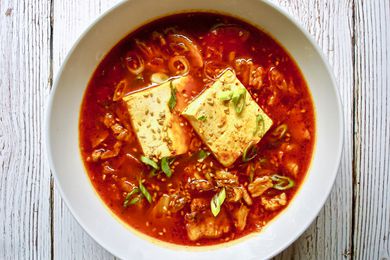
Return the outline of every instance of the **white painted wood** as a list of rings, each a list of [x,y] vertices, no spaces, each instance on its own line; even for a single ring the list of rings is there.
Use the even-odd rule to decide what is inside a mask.
[[[320,47],[328,60],[335,75],[343,103],[345,129],[344,140],[344,150],[341,163],[335,185],[329,198],[316,220],[300,238],[290,247],[276,258],[280,259],[338,259],[351,256],[352,206],[352,167],[353,145],[352,131],[353,121],[353,63],[352,40],[353,35],[352,16],[352,1],[344,0],[315,1],[311,0],[300,1],[280,0],[273,1],[278,3],[294,17],[311,35]]]
[[[44,117],[44,104],[49,92],[50,72],[50,2],[30,0],[21,1],[3,0],[0,3],[0,131],[0,259],[49,259],[51,251],[50,212],[50,172],[47,166],[44,153],[42,128]]]
[[[355,3],[354,9],[355,13],[355,108],[355,138],[356,142],[355,149],[356,179],[354,231],[354,256],[358,259],[390,259],[390,120],[390,54],[389,50],[390,44],[390,1],[366,1],[360,0]]]
[[[68,0],[64,1],[60,0],[55,0],[53,8],[54,19],[53,22],[53,64],[54,74],[56,75],[60,66],[69,50],[82,32],[102,13],[119,1],[117,0]],[[113,259],[114,257],[104,249],[97,244],[80,226],[75,220],[62,200],[56,189],[54,189],[54,212],[53,217],[54,241],[54,259]]]
[[[338,82],[344,109],[345,131],[344,151],[338,177],[330,198],[316,220],[296,242],[276,258],[281,259],[338,259],[343,258],[366,259],[390,259],[390,118],[390,55],[388,49],[390,45],[390,2],[386,0],[272,0],[291,14],[308,30],[329,60]],[[86,234],[73,218],[53,186],[43,149],[43,113],[51,82],[52,71],[56,74],[66,54],[81,32],[99,15],[120,0],[47,0],[35,1],[1,0],[0,5],[0,149],[0,259],[114,259],[112,255],[104,250]]]

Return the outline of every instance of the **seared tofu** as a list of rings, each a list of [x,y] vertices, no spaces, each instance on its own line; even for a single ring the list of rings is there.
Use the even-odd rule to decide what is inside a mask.
[[[125,96],[123,99],[127,104],[132,126],[142,148],[143,152],[146,157],[158,159],[179,155],[187,152],[189,142],[185,130],[180,124],[180,115],[175,112],[170,110],[168,103],[173,93],[171,88],[181,88],[189,81],[188,77],[183,77],[166,82],[158,86],[153,87]]]
[[[231,70],[227,70],[220,76],[212,86],[204,91],[188,105],[182,114],[190,123],[206,145],[208,146],[220,163],[226,167],[230,167],[249,145],[257,144],[265,134],[269,130],[273,123],[269,117],[252,98],[250,94]],[[237,93],[240,93],[241,101],[237,103],[235,97],[237,97]]]

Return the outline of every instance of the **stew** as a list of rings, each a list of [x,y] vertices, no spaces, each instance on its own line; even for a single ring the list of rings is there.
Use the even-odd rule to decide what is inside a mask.
[[[132,227],[152,237],[171,243],[196,246],[223,243],[260,230],[289,204],[302,183],[311,161],[315,137],[314,106],[306,83],[298,67],[286,51],[267,34],[247,23],[232,17],[210,13],[188,13],[174,15],[159,19],[141,27],[120,41],[103,59],[91,78],[82,103],[79,127],[81,152],[90,180],[103,201],[119,218]]]

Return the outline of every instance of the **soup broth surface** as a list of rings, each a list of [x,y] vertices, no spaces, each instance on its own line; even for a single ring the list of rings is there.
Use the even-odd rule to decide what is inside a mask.
[[[141,232],[157,239],[176,244],[199,246],[222,243],[258,231],[288,206],[302,183],[310,164],[315,138],[314,106],[307,86],[299,69],[287,52],[267,34],[243,21],[223,15],[208,13],[187,13],[165,17],[144,25],[124,38],[109,52],[96,69],[86,90],[81,109],[79,126],[81,154],[91,182],[105,204],[125,223]],[[232,71],[256,103],[272,121],[272,125],[258,143],[248,146],[245,155],[240,155],[230,167],[224,167],[181,112],[215,82],[227,70]],[[185,76],[189,78],[184,87],[174,92],[168,104],[172,113],[177,116],[187,141],[187,152],[167,158],[146,158],[140,143],[141,134],[136,132],[129,111],[129,106],[123,98]],[[142,121],[146,123],[152,119],[150,113],[142,110],[145,114]],[[257,131],[244,126],[240,127],[239,131]],[[257,121],[261,127],[262,118]],[[153,137],[146,136],[147,141]]]

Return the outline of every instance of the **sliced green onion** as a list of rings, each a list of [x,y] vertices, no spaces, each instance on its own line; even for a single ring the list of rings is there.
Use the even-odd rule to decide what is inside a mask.
[[[152,168],[149,174],[149,177],[153,177],[157,175],[157,170],[154,168]]]
[[[177,90],[176,89],[173,85],[173,83],[174,82],[170,81],[171,95],[171,96],[168,102],[168,105],[171,111],[173,110],[176,105],[177,101],[176,94]]]
[[[251,141],[245,149],[242,156],[242,160],[243,162],[247,162],[253,159],[257,154],[257,149],[256,145],[252,142]]]
[[[131,196],[139,192],[139,189],[137,188],[135,188],[127,194],[124,201],[123,206],[123,207],[127,207],[129,205],[133,205],[130,202],[130,200]]]
[[[235,108],[236,113],[239,114],[242,112],[244,107],[245,107],[246,95],[246,90],[244,87],[241,87],[237,88],[233,91],[232,100],[233,103]]]
[[[206,159],[210,154],[211,153],[203,150],[200,150],[198,154],[198,161],[201,162],[205,160],[203,159]]]
[[[233,93],[230,89],[229,91],[225,91],[219,92],[217,94],[217,98],[222,101],[227,101],[232,99]]]
[[[150,194],[144,185],[143,185],[141,180],[139,180],[139,188],[144,197],[146,198],[149,203],[153,202],[152,201],[152,198]]]
[[[204,115],[201,116],[196,119],[200,121],[205,121],[206,120],[206,116]]]
[[[263,117],[260,113],[258,116],[257,114],[256,121],[256,127],[254,131],[253,135],[257,135],[255,134],[260,130],[260,126],[261,126],[261,130],[263,133],[265,125]]]
[[[210,203],[212,213],[214,216],[215,217],[220,213],[221,207],[226,197],[226,193],[225,188],[222,188],[222,190],[213,196],[213,197]]]
[[[141,156],[141,161],[145,164],[152,167],[153,168],[157,170],[159,169],[159,167],[156,162],[149,158],[144,156]]]
[[[137,196],[133,198],[128,204],[129,205],[133,205],[140,201],[141,197],[142,196]]]
[[[290,178],[288,177],[275,174],[271,176],[271,180],[275,182],[273,186],[274,189],[281,190],[286,190],[291,188],[295,186],[295,182]]]
[[[169,159],[168,157],[163,157],[161,160],[161,168],[162,170],[169,179],[172,175],[172,172],[169,165],[170,164]]]
[[[275,128],[276,129],[272,132],[271,136],[278,140],[282,139],[285,135],[287,131],[288,128],[286,124],[282,124]]]

